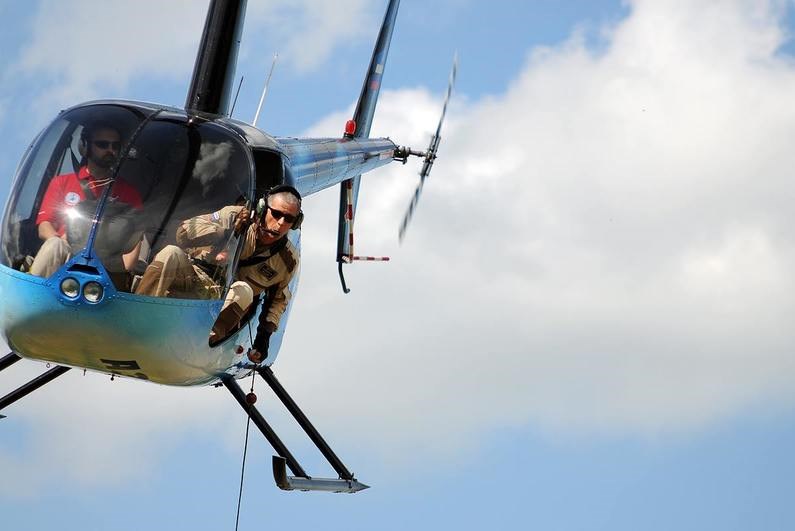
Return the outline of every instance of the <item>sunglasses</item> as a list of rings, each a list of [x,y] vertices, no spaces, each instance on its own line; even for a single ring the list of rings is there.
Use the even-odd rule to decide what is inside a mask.
[[[115,151],[119,151],[121,147],[121,142],[119,141],[95,140],[91,142],[98,148],[103,149],[107,149],[111,148]]]
[[[272,216],[277,220],[284,218],[285,222],[292,224],[296,222],[299,216],[290,214],[280,211],[268,206],[268,210],[270,210]]]

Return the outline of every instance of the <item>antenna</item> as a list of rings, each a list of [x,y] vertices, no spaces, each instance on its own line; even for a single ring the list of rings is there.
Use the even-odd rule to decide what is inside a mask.
[[[271,78],[278,58],[278,53],[274,53],[272,64],[264,86],[262,94],[256,112],[255,116],[252,122],[252,126],[256,127],[256,125],[266,96]]]
[[[244,78],[244,76],[241,76],[235,96],[229,114],[230,118],[232,117],[236,104]]]

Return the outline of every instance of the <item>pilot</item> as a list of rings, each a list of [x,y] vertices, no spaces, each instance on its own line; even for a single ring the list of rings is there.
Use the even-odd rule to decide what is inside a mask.
[[[70,213],[80,202],[97,200],[113,177],[112,172],[113,165],[118,159],[122,142],[120,131],[111,124],[99,121],[84,126],[81,133],[80,150],[85,162],[76,173],[58,175],[51,180],[45,192],[36,220],[38,235],[43,242],[30,268],[30,273],[37,276],[48,277],[70,259],[73,250],[67,238],[68,221]],[[117,179],[113,186],[113,197],[137,209],[142,209],[142,200],[136,189],[123,181]],[[130,270],[137,261],[140,243],[136,247],[121,257],[125,269]]]
[[[247,206],[228,206],[214,213],[198,216],[183,222],[177,231],[177,243],[182,247],[171,245],[163,248],[147,268],[135,292],[142,295],[161,297],[185,292],[207,297],[220,296],[220,289],[212,278],[208,266],[223,266],[229,258],[229,251],[223,243],[231,233],[243,234],[244,241],[234,281],[225,298],[223,306],[210,335],[210,343],[221,340],[237,328],[257,295],[265,293],[264,304],[250,356],[252,360],[259,361],[267,357],[270,335],[278,329],[281,317],[291,297],[289,283],[299,268],[299,256],[297,250],[286,237],[289,230],[299,228],[302,218],[300,193],[292,186],[280,185],[271,189],[259,203],[252,223]]]

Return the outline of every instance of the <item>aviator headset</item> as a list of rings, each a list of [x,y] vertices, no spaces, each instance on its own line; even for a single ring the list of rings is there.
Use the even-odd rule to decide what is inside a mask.
[[[286,192],[298,199],[299,212],[296,216],[296,220],[292,224],[292,230],[299,230],[304,217],[301,207],[302,198],[297,189],[290,185],[283,184],[275,186],[267,191],[263,197],[258,200],[256,207],[256,216],[259,220],[264,216],[268,205],[268,198],[273,195],[280,193]]]

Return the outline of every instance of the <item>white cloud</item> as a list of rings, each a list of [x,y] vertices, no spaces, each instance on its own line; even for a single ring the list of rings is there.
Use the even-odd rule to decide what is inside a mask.
[[[185,89],[191,74],[207,8],[207,1],[176,0],[163,3],[155,0],[142,0],[134,5],[121,1],[79,0],[67,3],[45,0],[39,4],[32,26],[33,33],[13,71],[30,75],[36,73],[52,76],[53,83],[36,106],[59,107],[99,97],[125,96],[131,82],[143,76],[172,82],[185,80]],[[360,37],[372,19],[365,0],[347,0],[330,4],[311,1],[293,2],[276,0],[267,2],[251,2],[246,16],[243,53],[262,53],[249,51],[255,42],[261,44],[261,34],[272,36],[281,43],[281,62],[305,72],[324,62],[339,43]],[[181,101],[167,103],[179,105]]]
[[[101,2],[94,0],[82,0],[68,3],[45,0],[39,4],[33,23],[33,32],[30,42],[24,49],[16,68],[25,73],[45,73],[54,77],[53,87],[45,96],[44,102],[50,106],[69,104],[99,96],[108,97],[108,92],[123,93],[132,80],[142,75],[173,80],[187,78],[191,72],[206,9],[206,2],[197,3],[189,0],[177,0],[164,3],[153,0],[144,0],[133,5],[127,2]]]
[[[156,467],[163,454],[201,429],[229,436],[219,440],[222,448],[237,454],[243,421],[235,415],[237,406],[224,389],[189,389],[171,388],[122,379],[111,382],[108,376],[73,370],[3,411],[9,417],[3,420],[2,430],[13,430],[16,437],[13,442],[4,438],[0,445],[0,497],[28,497],[36,495],[44,485],[61,489],[67,485],[85,487],[123,483],[133,478],[145,478],[156,474]],[[3,394],[45,371],[45,364],[23,360],[2,373],[0,382]]]
[[[251,2],[247,16],[247,24],[251,24],[250,32],[265,31],[272,35],[275,40],[281,43],[280,58],[298,70],[305,72],[325,62],[337,45],[371,35],[373,27],[380,23],[374,15],[374,4],[365,0],[341,0],[331,3],[312,0],[274,0],[267,2]]]
[[[606,31],[607,47],[595,54],[576,36],[563,46],[535,50],[506,94],[453,109],[440,156],[402,250],[390,242],[414,185],[410,170],[394,167],[365,179],[356,241],[366,254],[393,254],[389,265],[356,265],[347,269],[353,294],[334,296],[333,227],[335,197],[317,198],[318,214],[310,209],[304,235],[305,263],[303,289],[280,370],[293,374],[320,415],[367,428],[371,445],[390,454],[425,444],[449,455],[507,426],[541,426],[553,433],[668,434],[700,429],[759,404],[791,404],[795,396],[792,328],[793,286],[792,185],[795,71],[790,61],[775,54],[784,37],[779,25],[780,5],[761,2],[634,2],[630,16]],[[435,123],[440,104],[414,92],[386,93],[380,103],[378,129],[403,142],[406,128]],[[424,139],[413,137],[413,147],[424,147]]]

